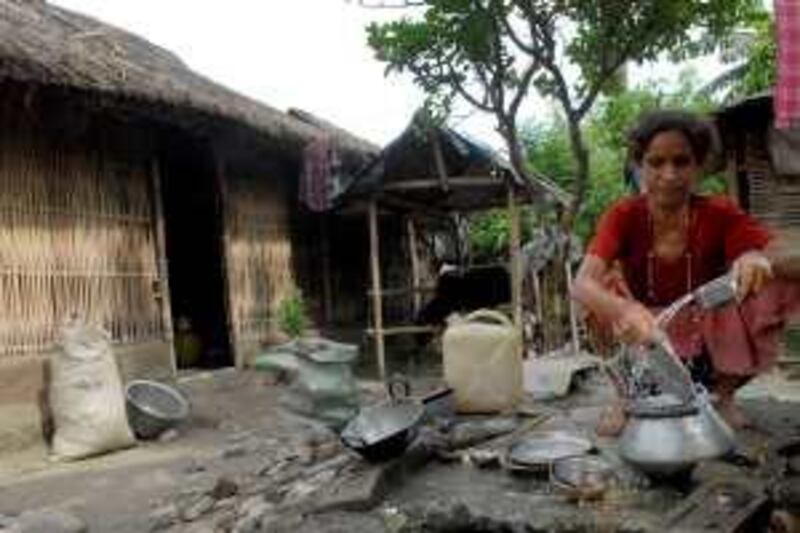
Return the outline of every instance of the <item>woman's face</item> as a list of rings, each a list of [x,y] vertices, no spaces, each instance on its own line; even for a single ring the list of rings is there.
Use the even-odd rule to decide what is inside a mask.
[[[643,155],[641,163],[641,169],[645,191],[658,208],[675,209],[684,205],[688,200],[701,171],[700,166],[696,160],[692,151],[691,146],[683,133],[679,131],[666,131],[657,134],[652,138]]]

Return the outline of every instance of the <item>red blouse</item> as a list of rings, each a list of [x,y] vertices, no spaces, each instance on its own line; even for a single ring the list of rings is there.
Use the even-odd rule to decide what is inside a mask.
[[[736,258],[745,252],[766,247],[771,235],[765,227],[726,197],[692,196],[687,236],[687,250],[682,257],[670,261],[654,256],[652,224],[646,197],[640,195],[622,199],[607,210],[599,222],[587,252],[610,262],[618,259],[623,267],[625,278],[633,297],[649,307],[663,307],[705,282],[725,273]]]

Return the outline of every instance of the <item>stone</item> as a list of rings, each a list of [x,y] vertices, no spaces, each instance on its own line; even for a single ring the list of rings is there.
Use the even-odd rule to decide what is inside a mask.
[[[240,517],[231,530],[235,533],[253,533],[268,530],[268,524],[272,522],[275,518],[275,506],[262,498],[254,497],[245,501],[240,508]]]
[[[258,495],[259,496],[253,496],[248,498],[241,503],[239,507],[239,516],[259,516],[268,512],[271,512],[275,507],[275,505],[269,502],[262,496]]]
[[[160,443],[167,443],[175,441],[180,435],[178,431],[174,429],[169,429],[165,431],[157,438]]]
[[[237,482],[225,476],[220,476],[213,487],[210,492],[210,496],[216,500],[226,499],[236,495],[239,490],[239,486]]]
[[[215,533],[215,527],[212,523],[200,522],[196,522],[185,527],[182,531],[182,533]]]
[[[0,532],[4,529],[10,529],[16,522],[16,518],[8,515],[0,514]]]
[[[237,501],[235,497],[231,497],[229,498],[221,499],[216,501],[214,507],[214,511],[222,510],[235,509]]]
[[[748,476],[748,471],[740,467],[721,461],[712,460],[702,462],[697,465],[692,473],[692,481],[699,485],[710,482],[728,479],[741,479],[745,476]]]
[[[224,447],[219,453],[219,456],[224,459],[229,459],[233,458],[242,457],[248,454],[248,449],[246,445],[242,443],[234,443]]]
[[[190,501],[181,511],[181,518],[185,521],[193,521],[197,519],[208,512],[214,507],[215,501],[213,498],[207,495],[203,495]]]
[[[216,514],[214,520],[214,526],[216,531],[222,531],[227,532],[232,530],[237,520],[237,514],[235,509],[231,508],[232,509],[226,509]]]
[[[375,465],[358,472],[350,473],[340,476],[322,490],[314,506],[315,512],[336,510],[349,511],[365,511],[373,508],[381,501],[385,493],[385,465]]]
[[[207,468],[205,464],[198,459],[193,457],[183,470],[184,473],[191,474],[196,473],[205,472]]]
[[[16,526],[22,533],[84,533],[88,532],[88,527],[81,519],[63,510],[43,508],[45,509],[30,510],[26,511],[19,515]]]
[[[180,514],[177,506],[173,504],[169,504],[159,508],[154,511],[149,515],[148,520],[151,532],[159,531],[167,529],[171,527],[180,521]]]

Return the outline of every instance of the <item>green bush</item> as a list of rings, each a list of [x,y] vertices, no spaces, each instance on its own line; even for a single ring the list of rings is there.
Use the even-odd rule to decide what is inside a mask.
[[[278,323],[281,330],[292,338],[299,337],[304,333],[308,326],[308,320],[305,303],[300,290],[294,290],[280,302],[278,309]]]

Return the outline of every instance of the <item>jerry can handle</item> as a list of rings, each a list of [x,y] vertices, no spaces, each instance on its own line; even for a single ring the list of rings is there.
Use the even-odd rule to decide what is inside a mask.
[[[465,322],[477,322],[482,320],[490,322],[494,321],[506,326],[513,326],[511,320],[504,314],[498,311],[487,309],[479,309],[467,315],[464,319]]]

